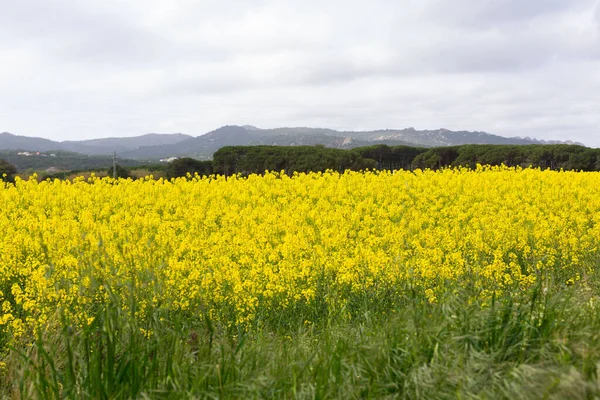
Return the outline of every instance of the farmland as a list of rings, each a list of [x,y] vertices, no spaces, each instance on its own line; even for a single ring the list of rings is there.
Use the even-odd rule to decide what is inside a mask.
[[[545,398],[590,398],[600,395],[600,177],[599,173],[479,166],[475,169],[303,173],[200,177],[130,180],[92,177],[70,181],[29,179],[0,187],[0,398],[154,398],[158,397],[357,398]]]

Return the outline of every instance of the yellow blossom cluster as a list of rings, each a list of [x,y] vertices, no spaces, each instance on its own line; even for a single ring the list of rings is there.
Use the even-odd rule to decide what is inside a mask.
[[[600,174],[499,167],[479,167],[475,170],[461,169],[401,171],[333,172],[286,175],[277,173],[244,177],[192,177],[170,180],[117,180],[93,177],[64,181],[18,180],[0,187],[0,335],[18,337],[29,329],[51,322],[60,307],[84,325],[93,321],[93,311],[114,296],[137,296],[137,312],[143,315],[148,308],[160,307],[195,315],[202,313],[215,319],[246,323],[268,308],[281,309],[320,301],[340,308],[353,294],[399,291],[411,284],[423,292],[430,303],[435,303],[449,281],[469,286],[483,299],[507,288],[526,288],[544,278],[544,271],[557,271],[570,284],[585,277],[600,255]]]

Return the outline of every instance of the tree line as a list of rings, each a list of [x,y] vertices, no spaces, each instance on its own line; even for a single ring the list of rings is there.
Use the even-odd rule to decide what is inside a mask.
[[[425,148],[405,146],[390,146],[381,144],[345,150],[315,146],[226,146],[214,153],[212,161],[201,161],[190,158],[181,158],[174,161],[166,167],[165,174],[168,179],[196,173],[200,175],[220,174],[225,175],[239,174],[246,175],[268,171],[281,171],[285,173],[333,170],[337,171],[374,169],[387,170],[426,168],[435,169],[460,166],[474,167],[478,164],[486,165],[529,166],[558,170],[600,171],[600,149],[589,148],[575,145],[464,145],[447,147]],[[4,160],[0,160],[0,176],[6,174],[5,180],[10,180],[16,173],[16,168]],[[127,177],[126,169],[120,167],[118,176]]]
[[[226,146],[214,153],[212,163],[213,171],[218,174],[228,175],[241,173],[243,175],[254,173],[263,173],[267,171],[282,171],[286,173],[334,170],[342,172],[346,170],[363,170],[369,168],[376,168],[378,164],[373,160],[362,156],[360,152],[330,148],[326,148],[322,146],[276,146],[261,145],[257,146]]]
[[[591,148],[575,145],[463,145],[461,146],[431,148],[415,157],[411,164],[412,168],[429,168],[434,169],[458,166],[474,167],[478,164],[487,165],[527,166],[539,167],[543,169],[564,170],[600,171],[600,149]]]
[[[112,156],[92,156],[76,153],[60,151],[54,152],[42,152],[38,155],[27,156],[19,155],[17,151],[7,150],[6,151],[0,150],[0,159],[3,159],[16,167],[19,172],[27,171],[31,172],[36,171],[43,171],[50,167],[54,167],[60,170],[69,171],[77,170],[81,171],[90,170],[98,170],[105,169],[112,164]],[[119,163],[125,167],[146,166],[150,163],[135,160],[119,158]]]
[[[539,167],[543,169],[566,170],[600,171],[600,150],[576,145],[465,145],[446,147],[427,148],[404,146],[389,146],[384,144],[345,150],[314,146],[226,146],[214,153],[212,161],[198,161],[190,159],[181,159],[174,161],[167,169],[167,176],[183,176],[187,172],[203,175],[214,173],[223,175],[261,173],[268,171],[282,171],[286,173],[333,170],[337,171],[370,169],[389,170],[403,169],[408,170],[429,168],[434,169],[462,166],[474,168],[477,164],[486,165],[500,165],[528,167]]]
[[[346,150],[309,146],[288,147],[268,146],[235,146],[223,147],[214,154],[212,164],[213,172],[227,175],[235,173],[261,173],[267,170],[294,172],[323,171],[327,169],[339,171],[368,169],[392,170],[403,169],[407,170],[428,168],[433,169],[462,166],[474,168],[477,164],[488,165],[500,165],[528,167],[539,167],[543,169],[566,170],[600,171],[600,149],[574,145],[466,145],[430,148],[403,146],[390,146],[382,144]]]

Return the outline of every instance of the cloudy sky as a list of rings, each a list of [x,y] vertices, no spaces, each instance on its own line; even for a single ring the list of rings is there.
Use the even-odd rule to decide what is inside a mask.
[[[226,124],[252,124],[260,127],[305,126],[352,130],[414,127],[418,129],[448,128],[485,131],[505,136],[529,136],[546,139],[575,140],[600,148],[600,0],[137,0],[0,0],[0,131],[59,140],[136,135],[151,132],[202,134]]]

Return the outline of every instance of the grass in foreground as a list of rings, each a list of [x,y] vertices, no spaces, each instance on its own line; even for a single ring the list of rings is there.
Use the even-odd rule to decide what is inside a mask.
[[[35,340],[24,340],[3,358],[5,365],[0,375],[0,395],[5,398],[304,398],[489,398],[528,399],[557,398],[584,399],[600,397],[598,371],[600,356],[600,314],[593,294],[597,289],[581,283],[574,286],[537,286],[527,293],[515,293],[495,299],[486,307],[468,300],[472,295],[457,291],[430,304],[425,295],[407,287],[398,307],[386,309],[366,299],[354,305],[352,318],[336,313],[313,314],[314,322],[309,324],[302,312],[282,313],[280,320],[260,320],[249,330],[214,325],[201,315],[177,315],[155,308],[149,320],[139,321],[135,316],[135,304],[121,305],[118,297],[113,295],[86,328],[75,328],[58,313],[55,324],[39,332]]]

